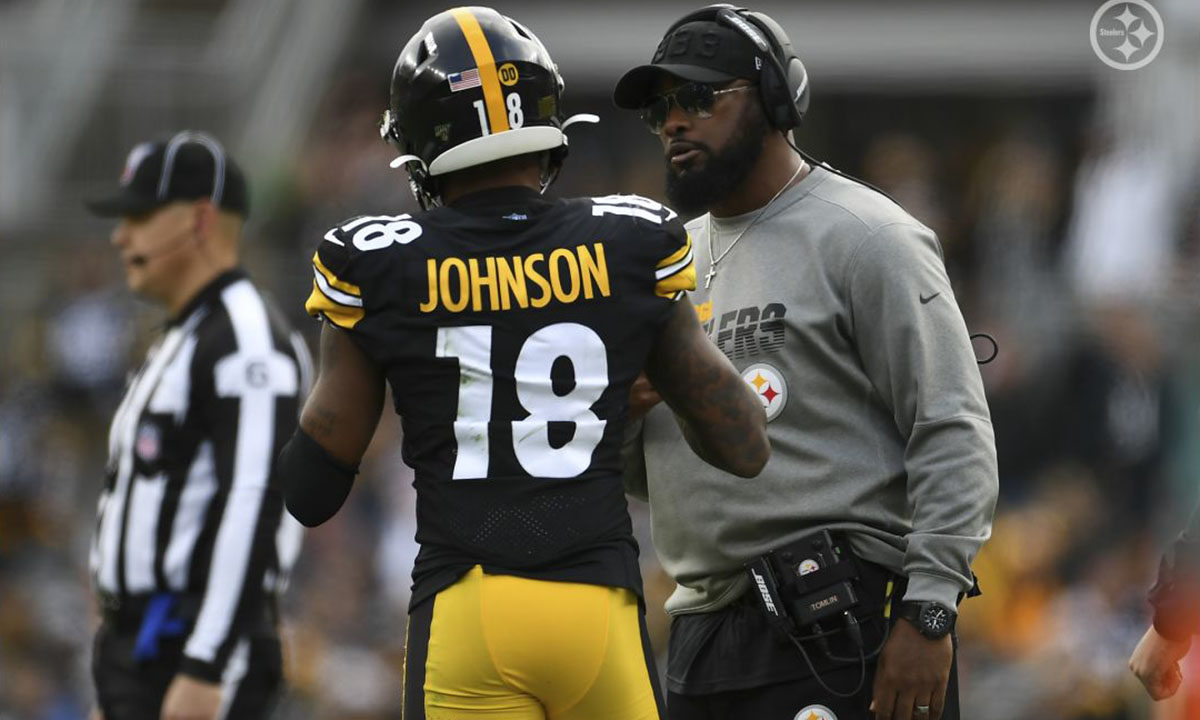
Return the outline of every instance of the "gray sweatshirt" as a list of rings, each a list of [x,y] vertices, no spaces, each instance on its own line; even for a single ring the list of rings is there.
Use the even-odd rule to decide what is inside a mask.
[[[668,407],[659,405],[632,432],[626,485],[631,494],[650,501],[653,537],[661,562],[679,586],[666,605],[669,614],[708,612],[729,604],[745,590],[744,562],[819,528],[844,529],[859,555],[910,577],[905,599],[938,601],[950,606],[972,585],[971,562],[990,532],[998,485],[994,438],[976,358],[933,233],[884,196],[818,167],[761,213],[721,219],[703,216],[687,224],[694,241],[698,288],[690,297],[711,337],[759,394],[768,412],[772,457],[759,477],[744,480],[709,466],[689,450]],[[719,259],[710,289],[703,285],[711,266],[709,230],[716,230],[711,249]],[[721,257],[747,225],[749,230]]]

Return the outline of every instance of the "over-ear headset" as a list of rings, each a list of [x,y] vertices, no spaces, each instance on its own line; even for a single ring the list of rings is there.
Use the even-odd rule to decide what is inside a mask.
[[[667,31],[668,36],[677,28],[687,23],[701,21],[714,21],[732,28],[744,36],[768,58],[760,71],[759,86],[761,99],[769,121],[777,129],[786,132],[800,125],[809,105],[810,89],[807,72],[782,27],[767,15],[724,3],[707,6],[691,13],[676,21]]]

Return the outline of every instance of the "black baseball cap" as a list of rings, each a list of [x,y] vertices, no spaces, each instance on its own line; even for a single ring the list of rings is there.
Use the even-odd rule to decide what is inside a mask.
[[[114,194],[85,202],[94,214],[104,217],[120,217],[145,214],[172,202],[208,197],[219,208],[247,217],[249,210],[248,191],[243,173],[233,160],[227,156],[220,143],[207,134],[193,131],[183,131],[165,140],[144,142],[137,145],[128,154],[120,180],[120,187]]]
[[[633,68],[620,78],[614,90],[613,101],[619,108],[636,109],[644,106],[653,93],[655,81],[664,73],[687,80],[713,84],[722,84],[738,78],[754,79],[758,77],[763,63],[769,61],[748,38],[734,29],[710,20],[688,22],[668,32],[661,41],[650,63]]]

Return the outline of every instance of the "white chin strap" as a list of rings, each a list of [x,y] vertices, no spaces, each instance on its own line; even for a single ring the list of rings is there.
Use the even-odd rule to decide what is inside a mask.
[[[411,162],[416,162],[421,165],[422,169],[428,172],[428,168],[425,162],[419,157],[415,155],[409,154],[407,155],[403,155],[390,162],[390,167],[394,169],[399,168]]]
[[[570,125],[581,122],[595,124],[599,123],[600,119],[597,115],[589,113],[582,113],[571,116],[562,123],[562,130],[566,130]]]

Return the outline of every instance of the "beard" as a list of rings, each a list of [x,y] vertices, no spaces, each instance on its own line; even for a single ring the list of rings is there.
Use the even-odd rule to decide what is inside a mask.
[[[747,103],[739,123],[740,130],[732,136],[720,151],[714,152],[710,146],[697,143],[707,161],[697,167],[696,161],[680,172],[666,159],[666,195],[672,207],[683,215],[699,215],[724,199],[744,182],[762,155],[769,127],[764,114],[755,103]]]

